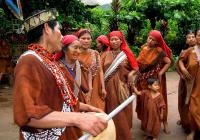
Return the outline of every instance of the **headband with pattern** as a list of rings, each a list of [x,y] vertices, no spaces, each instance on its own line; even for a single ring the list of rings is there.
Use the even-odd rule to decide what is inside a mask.
[[[51,9],[49,10],[43,10],[31,16],[26,19],[25,18],[24,25],[23,23],[26,32],[28,32],[33,29],[44,23],[45,23],[51,20],[55,20],[58,15],[58,13],[56,9]]]

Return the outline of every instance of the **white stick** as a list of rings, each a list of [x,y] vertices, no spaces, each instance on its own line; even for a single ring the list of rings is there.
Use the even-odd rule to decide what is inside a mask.
[[[122,110],[130,103],[135,99],[135,95],[130,96],[128,99],[127,99],[121,104],[116,108],[109,114],[108,115],[106,118],[106,121],[109,121],[110,120],[117,114]],[[80,136],[79,140],[87,140],[90,136],[92,134],[87,133],[85,134],[81,137]]]

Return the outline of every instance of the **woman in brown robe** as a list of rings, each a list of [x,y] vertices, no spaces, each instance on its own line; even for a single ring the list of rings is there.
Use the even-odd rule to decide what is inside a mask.
[[[176,67],[177,71],[180,76],[178,91],[178,110],[180,115],[180,119],[177,123],[178,125],[182,125],[183,128],[187,131],[190,127],[188,117],[188,104],[185,104],[186,94],[187,96],[187,90],[185,81],[183,76],[181,72],[179,66],[180,68],[179,61],[177,61]],[[189,47],[193,47],[197,44],[196,43],[195,33],[190,31],[186,36],[186,49],[191,48]],[[180,59],[183,56],[185,51],[183,50],[180,55]]]
[[[104,53],[101,57],[104,74],[106,89],[107,93],[106,102],[106,113],[110,113],[112,111],[118,106],[126,99],[130,96],[132,95],[130,86],[133,82],[133,76],[137,70],[138,66],[136,61],[132,52],[127,45],[123,35],[122,32],[118,31],[114,31],[110,33],[108,37],[110,42],[111,50]],[[132,104],[129,104],[127,107],[113,118],[116,128],[117,140],[131,140],[132,117]]]
[[[138,90],[143,90],[148,89],[148,86],[146,80],[150,77],[154,77],[159,78],[160,82],[160,93],[162,94],[165,101],[166,106],[166,110],[164,113],[164,130],[166,133],[170,133],[168,126],[167,119],[168,110],[167,105],[167,98],[166,79],[165,72],[167,71],[170,66],[171,62],[171,51],[167,45],[166,44],[160,32],[156,30],[152,30],[149,34],[147,41],[147,43],[143,45],[137,60],[139,67],[139,72],[137,75],[136,82],[136,86]],[[137,97],[137,102],[136,111],[139,119],[140,119],[144,116],[141,112],[141,108],[140,97]]]
[[[67,76],[69,80],[71,87],[74,91],[74,93],[79,99],[80,101],[83,98],[81,92],[87,93],[89,90],[87,79],[85,78],[86,76],[82,74],[88,74],[88,70],[87,70],[82,67],[81,66],[78,60],[80,53],[81,44],[77,37],[74,35],[65,35],[62,40],[63,46],[62,51],[55,54],[54,56],[54,60],[58,62],[61,68],[66,72],[67,72],[68,76]],[[83,73],[81,72],[84,71]]]
[[[104,100],[106,96],[107,92],[106,93],[103,77],[103,73],[100,60],[100,56],[98,52],[92,49],[91,48],[92,38],[91,33],[89,30],[85,29],[80,29],[76,34],[76,35],[81,43],[82,44],[81,49],[81,54],[80,54],[78,59],[81,64],[81,66],[89,71],[89,74],[87,74],[88,83],[89,87],[89,92],[85,94],[83,94],[84,99],[83,102],[94,106],[103,110],[105,109],[105,102]],[[82,73],[85,75],[86,75],[84,72]]]
[[[184,100],[185,105],[188,105],[188,118],[190,126],[191,133],[187,136],[187,140],[194,140],[195,131],[200,129],[200,108],[199,110],[200,104],[200,96],[199,91],[200,93],[200,87],[198,84],[200,81],[200,68],[199,70],[200,62],[200,30],[198,30],[196,35],[197,45],[196,45],[193,47],[188,48],[180,57],[178,62],[178,66],[180,70],[180,72],[184,79],[186,85],[186,89],[187,91],[185,101]]]

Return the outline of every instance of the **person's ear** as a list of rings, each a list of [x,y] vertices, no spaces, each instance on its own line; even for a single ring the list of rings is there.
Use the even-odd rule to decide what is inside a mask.
[[[51,33],[49,32],[51,31],[49,26],[48,23],[44,23],[44,32],[47,34]]]

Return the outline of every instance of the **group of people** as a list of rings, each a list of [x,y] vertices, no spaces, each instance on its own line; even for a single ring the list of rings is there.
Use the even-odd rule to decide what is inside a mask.
[[[199,120],[200,114],[200,110],[198,109],[200,105],[200,99],[198,82],[199,78],[200,48],[200,30],[194,31],[190,30],[186,36],[186,44],[184,48],[180,54],[179,58],[176,64],[176,68],[178,73],[180,76],[178,91],[178,110],[180,115],[180,119],[177,123],[177,124],[182,126],[185,131],[186,132],[190,134],[187,136],[187,140],[193,140],[195,135],[195,132],[199,131],[200,125],[200,118]]]
[[[92,34],[90,30],[86,29],[81,29],[74,34],[62,36],[60,30],[59,22],[57,22],[55,13],[50,10],[43,10],[26,19],[24,25],[27,33],[28,47],[28,51],[21,55],[16,66],[14,74],[15,79],[14,84],[14,121],[20,128],[20,140],[37,139],[35,140],[44,139],[58,140],[78,139],[85,131],[97,137],[108,125],[105,120],[90,113],[81,113],[84,112],[93,112],[102,113],[104,112],[108,114],[134,93],[137,95],[137,104],[136,108],[137,116],[141,121],[141,128],[145,133],[147,138],[150,137],[155,140],[159,137],[161,125],[163,123],[165,133],[169,134],[170,132],[167,121],[168,112],[167,99],[166,78],[165,73],[173,62],[171,51],[164,41],[160,32],[156,30],[150,31],[147,41],[141,48],[139,56],[135,58],[124,37],[121,31],[112,31],[107,36],[103,35],[99,36],[96,40],[100,53],[98,51],[91,49],[92,39]],[[190,138],[198,128],[198,112],[196,107],[197,101],[197,92],[196,79],[198,80],[198,65],[194,69],[192,60],[194,53],[192,47],[188,50],[183,51],[177,64],[180,68],[180,76],[183,71],[183,76],[179,83],[191,85],[196,91],[194,94],[192,89],[187,88],[186,93],[181,92],[188,98],[188,103],[180,102],[180,106],[186,105],[182,113],[191,112],[190,119],[192,123]],[[116,130],[116,140],[131,140],[132,117],[133,111],[132,104],[129,104],[126,108],[116,115],[113,119]],[[192,82],[184,82],[184,77],[192,79]],[[191,72],[186,70],[189,67],[187,61],[191,62]],[[194,73],[195,79],[190,75]],[[183,124],[183,119],[181,118],[180,123]],[[194,106],[191,110],[190,106]],[[198,52],[198,47],[195,48]]]

